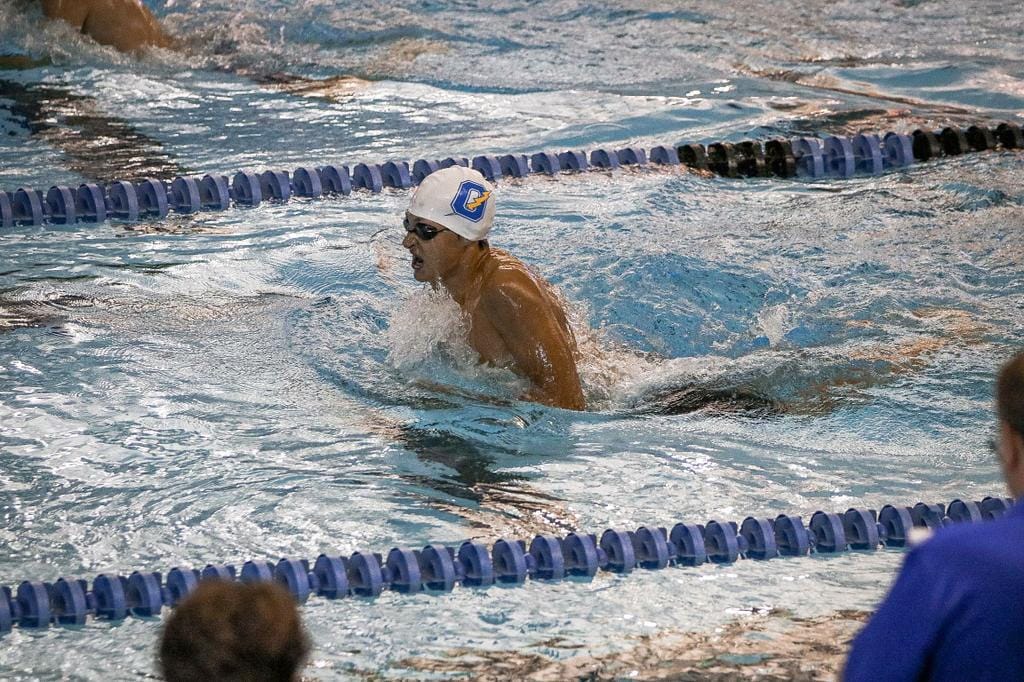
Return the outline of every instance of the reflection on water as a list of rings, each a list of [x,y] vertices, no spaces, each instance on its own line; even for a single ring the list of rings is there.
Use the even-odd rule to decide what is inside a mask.
[[[841,610],[827,616],[800,618],[781,610],[755,611],[709,633],[663,631],[658,634],[627,638],[624,651],[596,654],[584,651],[568,658],[564,654],[581,648],[578,644],[556,637],[519,650],[482,651],[478,649],[454,648],[443,651],[439,657],[413,657],[399,662],[396,667],[419,674],[465,675],[480,680],[503,680],[511,677],[530,681],[652,679],[734,681],[750,679],[765,680],[834,680],[841,673],[848,644],[871,614],[864,611]]]
[[[188,169],[175,161],[172,154],[158,141],[141,132],[130,123],[105,111],[94,98],[75,94],[65,88],[37,85],[27,86],[0,77],[0,106],[31,135],[41,138],[64,154],[66,168],[89,181],[108,182],[115,179],[138,180],[147,177],[168,178],[189,173]]]
[[[422,461],[440,464],[452,471],[453,475],[440,477],[408,476],[406,480],[438,490],[443,497],[427,500],[426,504],[460,517],[466,521],[466,538],[492,542],[500,538],[528,538],[540,534],[562,535],[579,530],[578,519],[566,506],[565,501],[532,486],[519,475],[496,470],[494,456],[485,454],[479,445],[470,440],[441,431],[428,431],[405,425],[398,428],[396,440]],[[505,456],[514,456],[514,452],[505,452]]]

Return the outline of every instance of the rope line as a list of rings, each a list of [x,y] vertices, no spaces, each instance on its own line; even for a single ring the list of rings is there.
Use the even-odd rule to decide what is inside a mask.
[[[10,192],[0,190],[0,228],[28,225],[118,222],[165,219],[171,213],[190,214],[239,206],[256,206],[264,202],[287,202],[293,197],[319,198],[326,195],[347,196],[358,190],[378,194],[386,188],[410,189],[439,168],[458,165],[474,168],[490,181],[540,174],[551,176],[649,165],[684,166],[725,177],[848,178],[857,175],[874,175],[937,158],[991,150],[1024,148],[1024,136],[1019,125],[1007,122],[992,126],[947,127],[937,132],[919,128],[909,135],[890,131],[883,134],[863,133],[850,137],[834,136],[710,143],[684,143],[676,146],[630,147],[614,150],[547,152],[447,158],[440,160],[393,161],[348,165],[302,166],[291,171],[269,170],[259,173],[243,170],[231,176],[210,173],[201,177],[176,177],[169,181],[153,178],[135,182],[120,180],[104,185],[89,182],[76,187],[54,185],[45,191],[23,187]]]
[[[749,516],[739,524],[714,518],[703,524],[678,523],[670,529],[642,525],[634,531],[607,529],[599,536],[573,532],[563,538],[539,534],[530,541],[501,538],[490,547],[466,540],[457,546],[431,544],[420,550],[396,547],[384,555],[362,550],[346,557],[321,553],[311,567],[306,559],[250,560],[238,570],[230,564],[209,564],[201,569],[174,567],[164,576],[159,572],[133,571],[128,577],[104,572],[91,581],[65,576],[52,583],[35,580],[22,581],[14,593],[9,587],[0,587],[0,635],[13,628],[45,628],[52,624],[69,626],[84,625],[89,617],[118,621],[130,616],[158,617],[165,606],[173,608],[204,580],[274,581],[284,586],[300,604],[314,594],[330,599],[379,596],[385,589],[399,593],[450,592],[455,586],[486,587],[494,584],[523,585],[529,580],[591,579],[600,571],[627,574],[638,568],[652,570],[709,563],[726,564],[742,559],[757,560],[906,546],[913,527],[935,529],[949,524],[986,521],[1004,515],[1014,500],[987,496],[978,503],[957,499],[946,505],[920,502],[913,507],[886,505],[879,511],[854,507],[841,514],[816,511],[805,526],[800,516],[780,515],[773,519]]]

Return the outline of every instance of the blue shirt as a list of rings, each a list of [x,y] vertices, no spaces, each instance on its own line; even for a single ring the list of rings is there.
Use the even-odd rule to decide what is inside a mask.
[[[1019,501],[1002,518],[975,524],[960,524],[940,529],[933,537],[910,552],[887,598],[853,643],[844,677],[847,682],[938,680],[947,681],[1024,680],[1024,501]]]

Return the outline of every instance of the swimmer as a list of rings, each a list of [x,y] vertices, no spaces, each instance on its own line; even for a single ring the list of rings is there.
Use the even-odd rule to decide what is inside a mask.
[[[492,187],[477,171],[454,165],[427,176],[415,192],[404,218],[406,234],[402,245],[411,252],[414,278],[443,289],[458,303],[469,323],[469,344],[487,364],[508,367],[531,382],[531,387],[522,398],[566,409],[584,410],[585,402],[576,365],[577,347],[564,310],[547,283],[519,260],[505,252],[491,247],[486,239],[496,210]]]
[[[63,20],[100,44],[110,46],[124,53],[138,53],[149,47],[155,47],[189,51],[187,44],[170,36],[140,0],[40,0],[43,12],[47,18]],[[368,85],[368,81],[351,75],[342,75],[324,78],[312,78],[281,72],[268,73],[235,65],[227,70],[249,77],[262,86],[305,97],[339,101],[350,97]],[[49,60],[36,60],[19,55],[1,55],[0,68],[30,68],[47,64]],[[429,46],[422,46],[418,49],[408,50],[404,58],[413,59],[421,53],[437,50]]]
[[[140,0],[41,0],[43,12],[48,18],[64,20],[101,44],[111,46],[122,52],[136,52],[147,47],[171,48],[174,42],[162,29],[156,19]]]

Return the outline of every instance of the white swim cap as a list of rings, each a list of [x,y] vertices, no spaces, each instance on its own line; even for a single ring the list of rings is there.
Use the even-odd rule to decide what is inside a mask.
[[[424,178],[412,196],[408,211],[412,215],[432,221],[471,241],[478,241],[486,238],[492,226],[495,210],[493,187],[478,171],[461,166],[455,165],[435,172]]]

